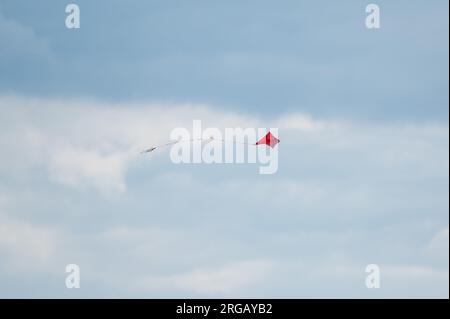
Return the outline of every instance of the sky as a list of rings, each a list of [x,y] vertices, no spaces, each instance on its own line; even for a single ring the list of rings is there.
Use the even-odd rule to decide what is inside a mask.
[[[449,186],[448,1],[374,1],[381,9],[381,28],[368,30],[365,25],[367,1],[146,1],[72,1],[80,6],[81,29],[67,29],[65,7],[69,2],[50,0],[34,1],[0,0],[0,294],[1,298],[104,298],[449,298]],[[166,149],[144,157],[138,153],[144,148],[166,142],[175,127],[191,128],[196,118],[206,125],[223,129],[228,127],[279,128],[279,172],[261,176],[255,164],[173,164]],[[66,264],[80,265],[81,288],[66,289]],[[365,284],[368,264],[380,266],[381,287],[369,290]]]

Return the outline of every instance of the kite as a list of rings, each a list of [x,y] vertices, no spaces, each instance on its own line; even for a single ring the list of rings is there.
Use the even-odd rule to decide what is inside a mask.
[[[281,141],[271,134],[270,130],[266,135],[257,142],[256,143],[255,145],[267,145],[273,148]]]
[[[208,139],[201,138],[195,139],[190,139],[173,141],[163,144],[157,146],[153,146],[149,148],[142,151],[141,153],[150,153],[158,149],[173,145],[179,143],[183,142],[204,141],[211,141],[215,140],[223,143],[227,143],[240,144],[257,146],[258,145],[266,145],[273,148],[281,141],[277,138],[269,131],[266,135],[254,144],[250,143],[243,142],[231,141],[220,139],[216,139],[212,137]]]

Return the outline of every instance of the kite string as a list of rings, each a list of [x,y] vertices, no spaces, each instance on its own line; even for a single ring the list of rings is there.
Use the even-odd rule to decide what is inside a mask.
[[[163,144],[152,147],[141,152],[142,153],[148,153],[160,148],[166,147],[172,145],[183,142],[205,141],[218,141],[224,143],[230,143],[244,145],[257,145],[255,144],[246,142],[232,141],[221,139],[216,139],[212,137],[208,138],[210,139],[200,138],[194,138],[186,140],[181,140],[173,141]]]

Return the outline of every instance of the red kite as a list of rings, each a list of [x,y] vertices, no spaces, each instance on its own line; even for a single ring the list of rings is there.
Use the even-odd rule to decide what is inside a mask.
[[[255,145],[267,145],[273,148],[281,141],[274,136],[273,136],[270,131],[265,135],[265,136],[258,141]]]

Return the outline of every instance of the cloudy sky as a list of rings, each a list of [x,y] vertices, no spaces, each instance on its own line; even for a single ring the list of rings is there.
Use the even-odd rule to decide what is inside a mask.
[[[381,30],[367,30],[365,23],[367,1],[154,1],[74,1],[81,9],[81,29],[66,29],[65,1],[0,0],[0,297],[172,297],[375,298],[379,297],[449,297],[449,186],[448,1],[375,1],[381,8]],[[176,165],[170,161],[168,149],[145,157],[138,152],[148,146],[166,142],[173,127],[191,127],[193,119],[201,119],[205,127],[277,127],[279,132],[279,171],[274,175],[259,175],[256,165]],[[66,289],[65,265],[74,263],[81,267],[81,289]],[[365,267],[376,263],[381,269],[381,288],[367,290]]]

